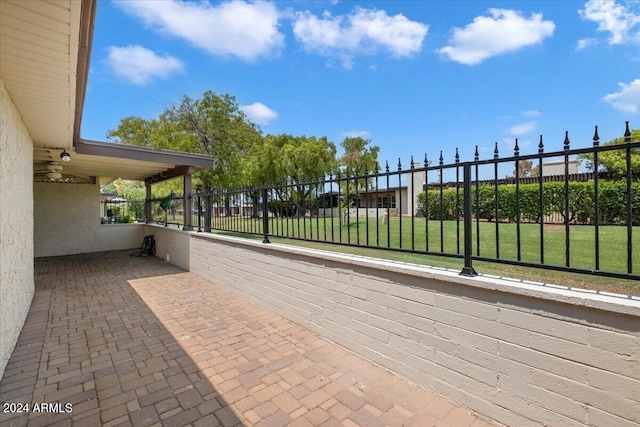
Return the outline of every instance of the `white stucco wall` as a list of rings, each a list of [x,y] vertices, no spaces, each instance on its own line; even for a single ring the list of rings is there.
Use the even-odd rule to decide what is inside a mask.
[[[154,235],[156,243],[156,256],[165,260],[189,272],[190,246],[190,233],[178,228],[166,227],[158,225],[149,224],[145,226],[145,235]]]
[[[403,198],[403,213],[407,213],[414,216],[418,213],[418,195],[423,192],[424,185],[426,182],[426,171],[413,171],[415,172],[406,174],[407,189],[406,194],[407,194],[406,203]],[[416,169],[423,166],[419,163],[414,163]],[[406,210],[405,207],[405,202],[406,204]]]
[[[141,245],[143,240],[145,228],[145,224],[102,224],[100,227],[101,234],[99,251],[105,251],[122,250],[139,248]]]
[[[82,253],[95,252],[102,250],[101,241],[100,217],[97,207],[100,203],[99,184],[92,184],[34,183],[33,188],[34,210],[34,238],[35,244],[34,251],[35,257],[57,256]]]
[[[3,84],[0,79],[0,379],[5,369],[27,315],[34,292],[33,253],[33,192],[32,188],[33,156],[33,142]]]

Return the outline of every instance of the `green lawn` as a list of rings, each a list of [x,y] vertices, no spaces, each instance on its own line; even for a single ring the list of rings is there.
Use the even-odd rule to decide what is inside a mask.
[[[382,218],[362,218],[358,221],[351,219],[348,226],[340,224],[339,218],[294,218],[270,219],[270,240],[276,242],[363,255],[460,270],[463,264],[460,259],[439,256],[383,250],[387,248],[419,251],[442,252],[450,254],[464,254],[463,222],[429,220],[428,225],[424,218],[390,218],[388,225],[382,223]],[[479,273],[491,274],[529,280],[629,294],[640,294],[640,281],[613,279],[586,274],[576,274],[486,262],[475,261],[474,266]],[[623,226],[601,226],[599,231],[600,239],[600,270],[619,273],[627,273],[627,229]],[[569,227],[570,266],[583,269],[595,269],[595,228],[591,226],[578,225]],[[566,262],[565,253],[565,225],[544,225],[544,264],[564,266]],[[520,224],[521,261],[540,263],[540,224]],[[473,222],[473,254],[478,256],[477,237],[477,226],[480,234],[479,256],[496,258],[496,224],[487,222]],[[507,260],[517,260],[517,224],[502,223],[498,225],[499,241],[499,258]],[[242,233],[262,233],[262,220],[242,217],[214,218],[214,227]],[[640,227],[633,227],[633,274],[640,274]],[[369,248],[357,248],[340,245],[329,245],[324,242],[338,242],[365,245]],[[312,243],[289,238],[312,239]],[[457,237],[457,227],[460,233],[459,244]]]

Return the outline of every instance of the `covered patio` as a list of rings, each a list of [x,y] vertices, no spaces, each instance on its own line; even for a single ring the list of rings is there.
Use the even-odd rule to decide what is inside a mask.
[[[290,321],[247,301],[217,285],[155,257],[129,256],[136,251],[105,252],[35,259],[36,292],[25,324],[0,384],[1,401],[15,404],[14,409],[29,403],[29,412],[3,411],[0,421],[1,426],[150,426],[220,426],[438,426],[477,427],[491,425],[473,414]],[[60,404],[52,409],[55,413],[34,411],[35,403]]]

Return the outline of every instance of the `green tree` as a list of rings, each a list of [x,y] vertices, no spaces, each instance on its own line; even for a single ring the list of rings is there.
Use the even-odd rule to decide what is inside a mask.
[[[608,173],[610,179],[618,179],[626,176],[626,150],[616,150],[600,152],[598,156],[598,163],[599,169]],[[640,148],[633,148],[631,151],[631,165],[632,175],[635,180],[640,179]],[[589,170],[593,171],[595,167],[594,160],[594,154],[587,154],[579,155],[578,158],[585,161],[585,165]],[[619,137],[604,143],[603,146],[620,145],[625,144],[624,137]],[[640,129],[636,129],[631,132],[631,141],[636,142],[640,141]]]
[[[127,117],[122,120],[117,128],[109,131],[107,137],[121,143],[211,155],[214,159],[213,168],[196,173],[195,187],[199,190],[206,190],[240,184],[242,175],[239,171],[243,158],[253,144],[257,143],[262,137],[260,129],[248,119],[239,107],[234,97],[227,95],[220,96],[208,90],[201,99],[195,99],[185,96],[180,102],[169,107],[156,119],[147,120],[137,117]]]
[[[380,148],[376,146],[367,147],[372,141],[357,137],[346,137],[341,144],[344,151],[343,155],[339,159],[340,166],[351,172],[355,171],[358,174],[377,172],[379,168],[377,159]]]
[[[295,136],[286,134],[268,135],[258,144],[252,146],[245,160],[244,175],[248,183],[255,185],[282,184],[287,183],[288,187],[276,187],[277,197],[286,204],[293,204],[298,215],[303,215],[307,208],[309,196],[313,189],[309,182],[321,180],[336,167],[336,146],[325,137],[319,137]]]
[[[522,178],[532,176],[537,176],[539,173],[539,169],[533,167],[533,161],[524,159],[526,160],[519,160],[518,163],[519,177]],[[516,169],[513,169],[513,177],[517,176],[516,175]]]
[[[360,176],[378,172],[379,166],[377,159],[380,148],[377,146],[368,147],[371,141],[360,137],[346,137],[341,144],[344,151],[343,155],[339,158],[339,164],[343,172],[348,176]],[[363,191],[372,187],[373,183],[372,178],[356,178],[352,184],[350,181],[348,186],[346,182],[340,184],[341,196],[340,210],[342,214],[341,219],[345,225],[352,199]]]

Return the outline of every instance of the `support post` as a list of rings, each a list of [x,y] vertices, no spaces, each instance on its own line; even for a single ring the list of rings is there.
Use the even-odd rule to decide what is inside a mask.
[[[262,194],[262,209],[263,231],[263,243],[270,243],[269,238],[269,227],[268,208],[267,204],[268,196],[267,189],[263,187]]]
[[[459,275],[471,277],[478,275],[472,265],[472,220],[471,216],[472,212],[471,181],[471,163],[467,162],[463,164],[463,182],[464,200],[463,204],[464,220],[464,267]]]
[[[192,178],[191,174],[184,174],[183,177],[183,198],[184,222],[183,231],[193,231],[192,218],[192,202],[191,198],[192,184]]]
[[[152,217],[151,200],[152,196],[151,187],[152,183],[150,179],[146,179],[145,182],[146,195],[145,196],[145,223],[149,223],[153,222]]]

